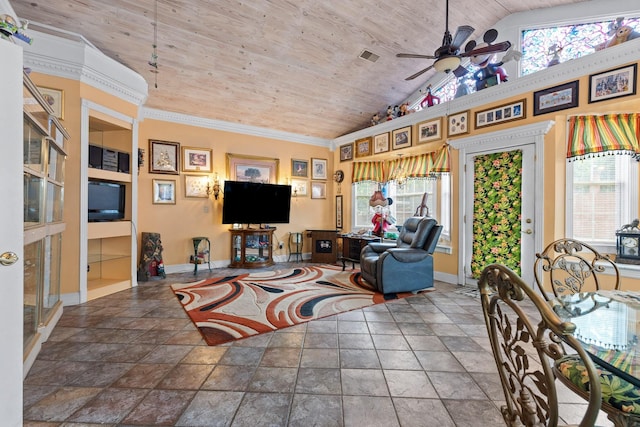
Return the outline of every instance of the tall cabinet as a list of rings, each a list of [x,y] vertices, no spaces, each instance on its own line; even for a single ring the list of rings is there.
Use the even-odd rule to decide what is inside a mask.
[[[82,132],[81,169],[83,195],[81,199],[81,227],[80,300],[83,302],[136,286],[136,238],[135,227],[137,190],[135,173],[137,166],[137,120],[83,99],[81,123]],[[124,209],[120,217],[114,213],[96,219],[89,216],[90,199],[97,194],[89,190],[90,184],[108,184],[107,191],[123,191]]]

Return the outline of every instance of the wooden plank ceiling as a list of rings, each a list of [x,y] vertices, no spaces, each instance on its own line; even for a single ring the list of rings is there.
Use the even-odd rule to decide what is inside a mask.
[[[287,0],[236,1],[224,0],[157,0],[157,49],[158,61],[157,88],[149,65],[154,37],[155,0],[10,0],[20,19],[46,24],[81,34],[106,54],[141,74],[149,84],[148,107],[189,114],[202,117],[331,139],[367,126],[373,113],[402,102],[422,86],[434,71],[408,82],[403,79],[428,65],[428,60],[395,58],[397,52],[432,54],[441,45],[445,24],[445,0],[353,0],[349,1]],[[476,29],[470,40],[480,36],[500,19],[515,12],[579,2],[581,0],[484,0],[481,5],[476,0],[450,0],[449,27],[452,34],[459,25],[470,25]],[[358,58],[365,48],[381,57],[375,63]]]

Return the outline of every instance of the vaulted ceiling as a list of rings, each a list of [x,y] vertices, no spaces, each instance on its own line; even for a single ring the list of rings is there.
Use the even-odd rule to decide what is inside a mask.
[[[430,64],[424,59],[399,59],[394,56],[400,52],[431,54],[441,45],[445,26],[445,0],[342,0],[263,0],[259,1],[201,0],[157,0],[157,74],[151,72],[156,0],[10,0],[18,17],[81,34],[104,53],[142,75],[149,84],[149,95],[146,106],[191,115],[329,139],[366,127],[373,113],[402,102],[422,86],[435,71],[431,70],[415,80],[405,82],[404,78]],[[449,29],[453,34],[459,25],[470,25],[476,29],[470,39],[476,38],[505,16],[517,12],[577,2],[581,0],[496,0],[450,0]],[[380,56],[376,63],[359,58],[364,49]]]

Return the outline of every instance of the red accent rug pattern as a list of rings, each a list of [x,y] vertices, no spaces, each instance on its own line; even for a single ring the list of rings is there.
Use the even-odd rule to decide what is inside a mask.
[[[288,327],[312,320],[412,295],[413,293],[383,294],[376,291],[362,279],[359,269],[343,271],[341,267],[329,265],[317,265],[292,269],[268,271],[224,277],[208,278],[199,282],[173,284],[171,288],[189,316],[210,346]]]

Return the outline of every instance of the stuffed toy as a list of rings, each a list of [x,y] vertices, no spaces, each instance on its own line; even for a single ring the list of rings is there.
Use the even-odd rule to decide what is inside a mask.
[[[440,98],[434,95],[432,95],[431,90],[431,85],[428,85],[426,89],[426,94],[425,98],[421,101],[420,105],[424,110],[425,106],[430,107],[436,104],[440,104]]]
[[[371,126],[374,126],[380,123],[380,117],[379,113],[375,113],[372,117],[371,122]]]
[[[474,72],[473,77],[476,82],[476,90],[480,90],[504,82],[508,81],[508,76],[505,70],[501,66],[507,61],[505,60],[495,63],[491,62],[494,56],[494,53],[486,54],[473,55],[469,58],[472,64],[480,69]],[[483,37],[484,43],[478,44],[473,40],[468,42],[465,46],[465,52],[469,52],[475,49],[488,46],[498,37],[498,32],[494,28],[486,31]],[[511,57],[516,55],[515,52],[505,55]]]
[[[381,237],[383,237],[389,226],[395,224],[395,219],[390,213],[388,206],[392,204],[393,202],[391,198],[385,198],[381,190],[376,190],[370,199],[369,205],[373,208],[374,214],[371,220],[373,227],[372,234]]]
[[[393,114],[393,110],[391,106],[388,106],[386,113],[387,114],[386,119],[388,121],[392,120],[394,118]]]

